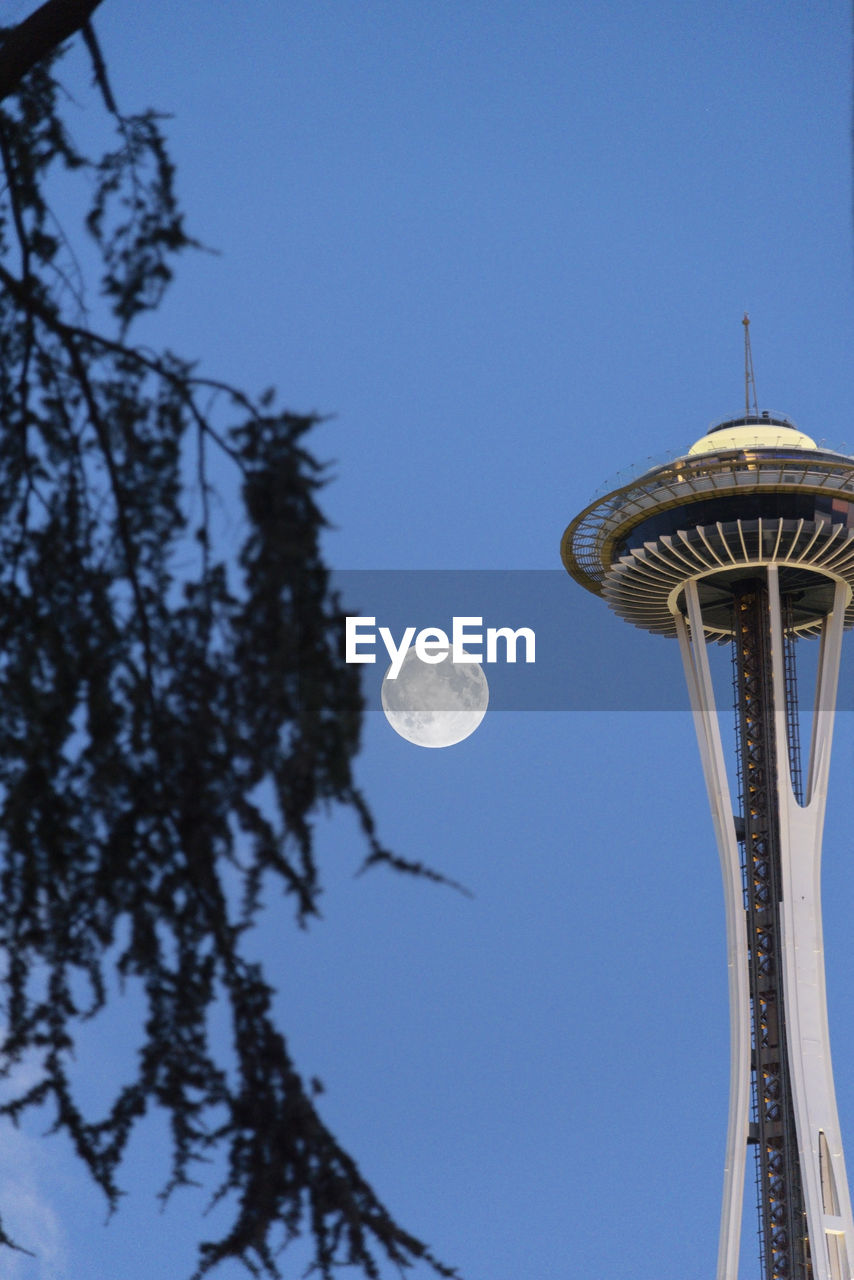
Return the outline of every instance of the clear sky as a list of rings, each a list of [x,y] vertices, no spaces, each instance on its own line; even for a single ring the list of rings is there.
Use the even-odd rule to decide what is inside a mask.
[[[853,452],[850,5],[839,0],[808,6],[796,1],[434,0],[243,0],[105,0],[96,22],[121,106],[164,109],[190,230],[220,254],[187,257],[169,299],[143,336],[200,360],[204,371],[256,390],[275,383],[289,407],[331,415],[314,440],[336,477],[325,492],[328,560],[340,570],[556,570],[563,527],[619,469],[686,449],[711,423],[743,407],[741,314],[749,310],[760,407],[784,412],[827,446]],[[474,897],[380,873],[353,878],[363,852],[352,821],[335,813],[318,827],[326,878],[325,920],[300,934],[276,895],[253,941],[278,986],[281,1020],[300,1070],[324,1080],[323,1114],[399,1219],[469,1280],[561,1280],[608,1276],[669,1280],[714,1274],[727,1111],[728,1031],[723,896],[691,718],[647,699],[643,662],[619,709],[492,711],[469,741],[441,752],[402,742],[377,711],[369,714],[357,771],[387,845],[464,883]],[[16,1136],[0,1149],[0,1203],[52,1240],[41,1261],[0,1269],[15,1280],[107,1280],[190,1274],[205,1196],[183,1193],[161,1215],[152,1197],[165,1178],[162,1128],[155,1122],[135,1139],[123,1181],[130,1193],[107,1229],[102,1202],[60,1140]],[[832,1040],[843,1134],[854,1163],[854,842],[851,827],[854,728],[840,716],[825,848],[826,931]],[[564,575],[542,575],[545,607],[566,618],[565,669],[582,689],[612,664],[623,676],[626,639],[682,687],[676,644],[632,633]],[[133,1018],[117,1012],[80,1057],[96,1097],[126,1062]],[[746,1216],[743,1280],[758,1276],[753,1209]],[[82,75],[74,91],[82,134],[96,110]],[[284,1275],[301,1275],[304,1256],[283,1256]]]

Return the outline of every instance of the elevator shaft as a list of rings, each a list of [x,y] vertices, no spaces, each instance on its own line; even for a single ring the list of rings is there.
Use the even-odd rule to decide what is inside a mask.
[[[782,884],[779,799],[776,755],[769,595],[766,583],[757,577],[734,585],[734,672],[742,788],[743,821],[737,831],[742,848],[748,944],[752,1045],[751,1059],[753,1128],[751,1135],[756,1151],[763,1280],[813,1280],[788,1057],[781,918]],[[790,716],[789,735],[797,732]]]

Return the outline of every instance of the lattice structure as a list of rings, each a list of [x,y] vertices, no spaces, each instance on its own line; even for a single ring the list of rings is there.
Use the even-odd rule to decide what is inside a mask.
[[[789,762],[792,785],[795,797],[800,804],[804,804],[804,791],[801,761],[800,722],[796,655],[797,651],[796,609],[791,594],[785,596],[783,601],[784,615],[784,655],[786,718],[789,749]]]
[[[773,718],[774,700],[771,686],[770,623],[767,586],[760,580],[745,579],[734,589],[733,630],[738,700],[738,734],[741,763],[743,820],[739,829],[742,835],[749,960],[752,1043],[751,1067],[759,1177],[763,1265],[765,1280],[812,1280],[786,1049],[785,1003],[779,953],[781,879]]]

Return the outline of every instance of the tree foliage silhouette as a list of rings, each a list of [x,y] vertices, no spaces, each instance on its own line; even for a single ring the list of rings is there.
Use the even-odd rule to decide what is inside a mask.
[[[277,410],[270,392],[258,400],[206,377],[172,351],[154,353],[130,340],[134,322],[161,302],[176,254],[192,245],[175,197],[173,174],[157,114],[121,115],[89,19],[98,1],[50,0],[0,41],[0,510],[0,953],[4,958],[0,1071],[10,1090],[0,1112],[16,1121],[30,1108],[47,1108],[111,1203],[118,1203],[118,1166],[135,1124],[155,1105],[169,1113],[173,1154],[163,1196],[190,1182],[199,1162],[218,1150],[225,1158],[225,1176],[212,1195],[234,1209],[224,1236],[200,1245],[197,1277],[227,1258],[239,1258],[253,1274],[276,1274],[276,1250],[301,1233],[313,1239],[315,1268],[327,1280],[341,1263],[377,1278],[384,1258],[402,1268],[422,1258],[440,1275],[455,1275],[394,1221],[323,1122],[271,1016],[272,988],[240,949],[269,879],[281,883],[301,923],[316,913],[319,883],[311,817],[329,801],[354,808],[367,841],[366,860],[424,871],[385,852],[350,772],[361,729],[358,679],[341,657],[342,616],[319,551],[321,468],[305,444],[314,418]],[[146,1012],[135,1077],[120,1085],[106,1114],[92,1118],[79,1103],[70,1063],[79,1028],[111,999],[112,969],[144,990]],[[116,148],[94,160],[78,151],[63,117],[65,102],[54,74],[66,40],[78,30],[91,56],[94,89],[116,126]],[[99,307],[112,322],[94,327],[72,247],[47,198],[57,173],[76,174],[92,193],[85,227],[100,259]],[[237,470],[246,535],[235,556],[220,556],[212,530],[209,455],[215,449]],[[229,1009],[233,1047],[219,1057],[208,1033],[213,1002]],[[223,887],[225,867],[243,886],[239,903]],[[24,1061],[31,1084],[15,1090],[16,1067]]]

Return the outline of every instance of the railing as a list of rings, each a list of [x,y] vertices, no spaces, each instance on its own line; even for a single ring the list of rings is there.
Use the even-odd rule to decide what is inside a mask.
[[[592,501],[613,491],[626,487],[649,472],[684,458],[704,457],[708,459],[721,457],[717,454],[705,455],[691,455],[673,450],[667,450],[630,464],[612,475],[596,487],[592,495]],[[829,444],[824,437],[817,441],[817,453],[843,458],[850,458],[852,446],[843,440],[838,446]],[[775,421],[769,423],[764,420],[764,425],[786,425],[799,430],[791,420],[785,424]],[[706,434],[711,434],[714,428],[728,426],[728,422],[719,422],[712,425]],[[749,425],[763,425],[762,418],[755,419],[751,416],[748,420]],[[814,455],[814,450],[797,450],[800,455],[808,454]],[[746,421],[742,414],[741,425]],[[723,452],[733,453],[732,449]]]
[[[681,455],[644,469],[634,480],[626,479],[579,515],[570,527],[565,547],[565,562],[571,573],[575,565],[587,579],[589,590],[605,578],[600,552],[609,538],[625,525],[639,523],[646,511],[689,503],[694,495],[712,496],[716,493],[737,492],[747,489],[829,491],[849,499],[854,493],[854,457],[826,450],[780,449],[773,452],[750,448],[695,455]]]

